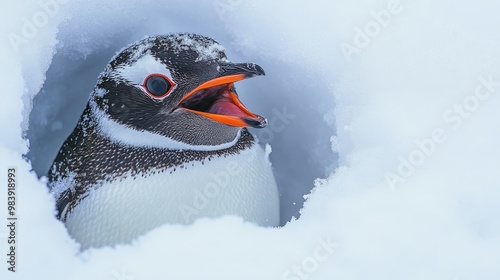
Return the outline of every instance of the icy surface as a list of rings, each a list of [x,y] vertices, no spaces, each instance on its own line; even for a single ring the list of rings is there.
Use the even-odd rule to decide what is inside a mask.
[[[42,1],[2,3],[0,52],[2,95],[0,106],[0,182],[5,182],[7,166],[17,166],[19,177],[18,273],[8,272],[4,261],[0,266],[0,279],[380,279],[434,279],[438,280],[495,279],[500,278],[500,187],[500,128],[500,69],[499,4],[495,1],[370,1],[364,0],[336,2],[326,1],[182,1],[127,3],[120,1]],[[270,119],[269,129],[255,132],[263,142],[272,144],[271,159],[281,192],[283,220],[296,216],[304,195],[316,184],[299,218],[278,229],[259,228],[234,217],[199,221],[191,226],[164,226],[144,235],[133,244],[78,253],[78,245],[69,238],[65,227],[54,218],[53,201],[36,173],[45,174],[57,150],[75,124],[100,73],[111,57],[123,47],[145,36],[180,31],[194,32],[213,37],[223,45],[232,61],[259,63],[268,75],[239,83],[238,88],[244,103],[254,111]],[[6,226],[0,227],[0,254],[6,254]],[[0,209],[6,209],[6,191],[0,193]],[[26,132],[29,142],[29,164],[22,157],[28,150],[28,142],[21,137]],[[2,225],[7,211],[0,210]]]

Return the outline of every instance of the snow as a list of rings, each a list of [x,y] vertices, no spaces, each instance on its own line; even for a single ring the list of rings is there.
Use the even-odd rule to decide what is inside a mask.
[[[204,60],[217,59],[220,51],[225,51],[224,47],[219,44],[204,42],[194,41],[190,34],[185,34],[178,37],[177,44],[173,44],[174,51],[181,52],[179,51],[192,49],[196,51],[200,55],[195,59],[195,63],[196,62]]]
[[[497,34],[499,4],[493,1],[396,1],[392,0],[327,2],[239,0],[144,2],[42,0],[2,4],[0,55],[3,92],[0,104],[0,182],[6,182],[6,169],[12,166],[17,167],[18,185],[17,273],[8,272],[5,260],[0,267],[0,279],[403,279],[498,279],[500,275],[500,207],[499,144],[500,40]],[[80,252],[62,224],[54,218],[54,202],[46,189],[43,177],[58,149],[75,124],[101,71],[113,55],[125,46],[145,36],[170,32],[193,32],[213,37],[223,45],[231,61],[258,63],[268,75],[238,83],[238,91],[247,107],[269,119],[269,128],[253,132],[272,147],[271,160],[280,189],[283,222],[291,221],[279,229],[260,228],[235,217],[201,220],[190,226],[166,225],[147,233],[132,244]],[[7,254],[7,226],[0,228],[0,253]],[[6,209],[6,190],[0,193],[0,209]],[[304,194],[309,198],[298,216]],[[6,210],[0,210],[2,223],[6,223]]]

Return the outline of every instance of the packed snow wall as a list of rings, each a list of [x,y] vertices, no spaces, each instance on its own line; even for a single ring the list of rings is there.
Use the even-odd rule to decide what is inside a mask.
[[[16,169],[16,230],[0,226],[0,252],[9,260],[14,252],[16,273],[9,271],[10,263],[0,265],[2,279],[301,279],[497,279],[500,241],[499,147],[500,66],[497,3],[493,1],[466,2],[400,1],[303,2],[299,1],[170,1],[122,2],[42,0],[29,2],[2,4],[0,53],[2,94],[0,105],[0,182],[8,182],[8,169]],[[115,52],[144,36],[178,31],[198,33],[212,37],[224,45],[231,61],[257,63],[266,69],[267,76],[241,82],[237,86],[244,103],[276,124],[264,130],[253,131],[263,143],[270,143],[273,149],[271,159],[282,196],[282,228],[261,228],[234,217],[201,220],[190,226],[166,225],[138,238],[133,244],[81,252],[54,215],[54,202],[47,190],[44,176],[58,148],[75,124],[100,72]],[[0,220],[7,225],[8,191],[0,191]],[[7,241],[18,240],[13,251]],[[307,199],[300,213],[304,194]]]

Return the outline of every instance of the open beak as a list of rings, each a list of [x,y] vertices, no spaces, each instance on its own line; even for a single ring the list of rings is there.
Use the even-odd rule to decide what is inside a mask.
[[[186,94],[180,101],[177,107],[190,112],[230,126],[262,128],[268,124],[266,119],[249,111],[242,103],[235,92],[233,85],[236,82],[251,77],[265,75],[264,71],[259,65],[248,63],[235,64],[229,63],[224,65],[220,66],[220,76],[211,80],[205,82]]]

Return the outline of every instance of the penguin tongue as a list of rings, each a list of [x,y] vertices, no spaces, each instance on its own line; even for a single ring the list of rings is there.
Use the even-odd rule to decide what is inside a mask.
[[[228,124],[227,120],[228,121],[233,122],[235,118],[239,119],[249,126],[256,128],[264,128],[267,124],[267,120],[264,118],[253,113],[246,108],[240,101],[235,93],[229,90],[226,90],[221,94],[208,110],[207,113],[214,114],[209,118]]]
[[[179,106],[185,110],[189,111],[192,113],[200,115],[218,122],[232,126],[262,128],[267,125],[267,119],[253,113],[246,108],[238,98],[236,94],[232,89],[233,83],[211,86],[211,87],[194,92],[193,94],[189,94],[187,98],[182,99]]]
[[[244,118],[253,118],[256,116],[253,114],[249,114],[239,107],[233,102],[233,98],[230,93],[226,92],[220,96],[212,105],[208,111],[209,113],[239,117]]]

